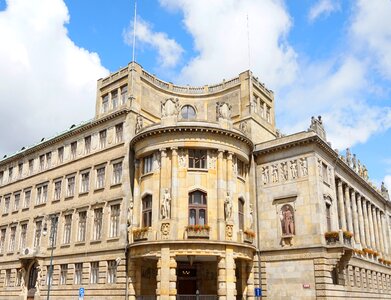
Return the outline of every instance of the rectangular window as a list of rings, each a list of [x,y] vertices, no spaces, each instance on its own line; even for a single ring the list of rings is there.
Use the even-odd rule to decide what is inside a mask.
[[[41,238],[42,226],[42,221],[36,221],[35,228],[34,245],[34,247],[39,247],[40,245]]]
[[[326,184],[327,183],[329,182],[328,177],[328,168],[326,164],[322,163],[322,174],[323,180]]]
[[[326,203],[326,219],[327,231],[331,231],[331,205],[328,203]]]
[[[122,177],[122,162],[118,163],[113,164],[113,184],[117,184],[121,183]]]
[[[26,192],[25,190],[24,197],[24,208],[28,208],[30,205],[31,194],[31,190],[27,190]]]
[[[85,241],[86,233],[87,214],[87,212],[85,211],[81,211],[80,213],[79,211],[78,229],[78,240],[79,242],[83,242]]]
[[[14,196],[14,209],[12,210],[17,211],[19,210],[20,202],[20,193],[16,194]]]
[[[60,268],[60,285],[66,285],[67,280],[68,266],[67,264],[62,264]]]
[[[244,201],[241,199],[239,199],[238,204],[238,215],[239,225],[239,229],[243,231],[244,229]]]
[[[113,110],[114,109],[118,106],[118,91],[114,90],[116,91],[112,91],[111,93],[112,103]]]
[[[91,173],[87,172],[85,172],[81,174],[81,183],[80,192],[83,193],[87,193],[89,190],[89,180],[90,176],[88,175]]]
[[[237,172],[239,177],[244,177],[245,175],[245,166],[244,162],[238,159],[237,160]]]
[[[123,141],[123,124],[121,123],[122,124],[117,124],[115,127],[115,131],[116,143],[119,143]]]
[[[27,224],[23,224],[21,225],[20,242],[20,248],[21,252],[26,246],[27,232]]]
[[[60,149],[59,147],[57,151],[58,157],[58,163],[63,163],[64,157],[64,147],[60,147]]]
[[[5,275],[5,281],[4,283],[6,287],[10,287],[11,285],[11,269],[7,269]]]
[[[94,209],[94,225],[93,236],[93,240],[100,240],[102,236],[102,231],[103,213],[103,209],[101,208],[97,208],[99,209]]]
[[[55,181],[54,186],[54,200],[57,201],[61,199],[61,192],[62,184],[62,180],[57,180],[59,181]]]
[[[6,228],[2,228],[4,229],[1,229],[0,234],[0,253],[4,253],[5,242],[6,232]]]
[[[99,189],[104,188],[105,182],[105,167],[101,167],[96,170],[96,188]]]
[[[46,270],[47,268],[46,284],[49,285],[49,281],[52,286],[53,282],[53,266],[49,267],[51,266],[47,266]]]
[[[89,154],[91,151],[91,136],[88,136],[84,138],[85,152],[85,154]]]
[[[267,122],[271,123],[271,110],[269,106],[267,106],[266,109],[266,118]]]
[[[4,202],[4,208],[3,213],[5,214],[9,213],[10,207],[10,196],[6,196],[8,197],[5,197]]]
[[[40,171],[44,170],[45,166],[45,155],[41,155],[39,158],[39,167]]]
[[[0,171],[0,186],[3,182],[4,174],[4,171]]]
[[[153,161],[153,155],[150,155],[143,158],[143,174],[146,174],[152,171]]]
[[[119,236],[119,232],[120,216],[120,206],[119,204],[117,205],[111,205],[110,225],[110,237],[115,237]]]
[[[50,152],[46,154],[46,168],[50,168],[51,166],[51,152]]]
[[[18,168],[18,178],[21,179],[22,178],[23,170],[23,163],[19,163]]]
[[[99,132],[99,145],[100,149],[102,149],[106,147],[106,143],[107,131],[105,130],[103,130]]]
[[[143,227],[151,227],[152,223],[152,195],[146,195],[142,200],[142,221]]]
[[[37,187],[37,192],[36,205],[37,205],[48,202],[47,201],[47,197],[48,185],[46,184]]]
[[[29,160],[29,174],[32,175],[34,170],[34,159],[30,159],[32,160]]]
[[[107,278],[107,282],[110,283],[116,283],[117,271],[117,264],[115,260],[109,260],[108,263]]]
[[[123,86],[122,88],[121,86],[121,103],[124,104],[126,103],[127,99],[127,86]]]
[[[193,168],[204,169],[206,168],[206,160],[207,152],[206,150],[196,149],[189,149],[188,153],[189,157],[189,168]]]
[[[71,146],[71,159],[75,159],[77,154],[77,142],[72,142],[70,148]]]
[[[68,215],[66,215],[64,219],[64,229],[63,244],[70,244],[71,238],[71,233],[72,215],[70,214]]]
[[[8,181],[11,182],[13,178],[13,167],[10,167],[8,170]]]
[[[99,262],[91,262],[90,269],[90,282],[91,284],[95,284],[98,283],[99,269]]]
[[[76,263],[75,266],[74,280],[74,284],[80,285],[81,283],[82,285],[82,276],[83,264],[81,263]]]
[[[11,227],[10,232],[10,237],[9,241],[8,250],[9,252],[13,252],[15,249],[16,233],[16,226],[12,226],[14,227]]]
[[[107,94],[103,96],[102,99],[102,113],[106,113],[108,111],[109,101],[109,95]]]
[[[73,176],[67,178],[67,197],[72,197],[74,196],[75,188],[75,177]]]
[[[57,235],[58,229],[57,231],[58,226],[58,222],[59,218],[58,215],[52,215],[51,219],[50,236],[49,242],[49,246],[55,247],[57,244]]]

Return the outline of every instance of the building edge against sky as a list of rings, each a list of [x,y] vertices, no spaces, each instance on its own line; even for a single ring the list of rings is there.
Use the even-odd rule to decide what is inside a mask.
[[[321,118],[312,118],[309,131],[283,136],[276,130],[274,95],[248,71],[219,84],[199,87],[179,86],[159,80],[135,62],[98,81],[95,116],[93,120],[72,127],[66,132],[0,160],[0,299],[46,299],[49,285],[51,298],[77,297],[80,286],[85,288],[85,297],[91,299],[174,299],[198,293],[205,299],[254,299],[254,289],[260,287],[264,298],[283,299],[293,296],[305,299],[353,298],[358,297],[384,299],[391,297],[391,208],[387,189],[376,190],[368,180],[367,172],[356,157],[348,152],[344,158],[331,148],[327,140]],[[51,254],[53,250],[53,274],[50,281]]]

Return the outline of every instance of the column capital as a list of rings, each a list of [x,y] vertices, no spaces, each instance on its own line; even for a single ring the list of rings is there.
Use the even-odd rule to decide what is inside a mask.
[[[228,160],[232,160],[234,153],[230,151],[228,151],[228,155],[227,158]]]
[[[339,177],[337,180],[337,185],[338,187],[342,187],[343,182]]]
[[[178,148],[179,147],[174,146],[169,148],[174,152],[175,150],[175,154],[177,152]]]
[[[166,153],[167,149],[166,148],[162,148],[158,150],[160,151],[162,157],[166,157],[167,155],[167,151]]]

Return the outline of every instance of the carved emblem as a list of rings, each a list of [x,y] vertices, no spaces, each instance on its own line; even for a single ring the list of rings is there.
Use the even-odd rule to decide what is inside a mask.
[[[161,231],[162,239],[167,239],[169,238],[170,228],[170,223],[162,223],[161,227]]]
[[[164,117],[176,116],[179,114],[180,106],[178,98],[169,98],[167,99],[162,101],[161,104],[161,116]]]

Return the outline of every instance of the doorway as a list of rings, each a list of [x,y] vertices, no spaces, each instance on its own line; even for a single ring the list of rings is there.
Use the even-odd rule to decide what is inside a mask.
[[[184,265],[179,265],[177,269],[177,286],[178,284],[177,291],[178,295],[196,295],[197,287],[197,269],[193,266],[187,265],[189,264],[182,264]]]

